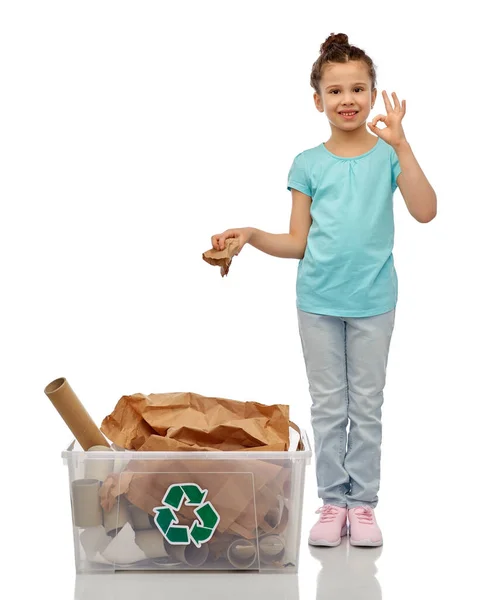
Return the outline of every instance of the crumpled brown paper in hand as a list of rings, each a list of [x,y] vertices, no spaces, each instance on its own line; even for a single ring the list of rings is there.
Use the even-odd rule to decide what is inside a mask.
[[[137,394],[121,397],[113,412],[102,421],[101,430],[109,439],[118,445],[129,450],[174,451],[217,451],[221,450],[234,451],[287,451],[289,447],[289,406],[281,404],[267,405],[256,402],[247,402],[204,396],[195,393],[182,392],[149,395]]]
[[[211,249],[202,254],[203,260],[212,265],[221,267],[220,271],[222,278],[228,274],[233,257],[238,253],[239,245],[239,240],[236,238],[227,238],[225,241],[225,248],[222,250]]]

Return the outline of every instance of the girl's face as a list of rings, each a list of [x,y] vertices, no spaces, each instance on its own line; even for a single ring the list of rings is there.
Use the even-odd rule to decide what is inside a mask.
[[[376,99],[377,90],[372,91],[367,66],[363,61],[350,61],[346,63],[329,63],[324,66],[320,85],[321,95],[314,93],[315,106],[318,110],[325,113],[329,121],[333,126],[343,130],[350,131],[366,125],[368,115]],[[341,112],[356,112],[356,114],[348,118],[343,116]]]

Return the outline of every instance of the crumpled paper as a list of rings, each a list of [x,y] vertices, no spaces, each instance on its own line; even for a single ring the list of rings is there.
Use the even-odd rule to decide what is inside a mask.
[[[289,420],[289,406],[281,404],[269,405],[203,396],[195,393],[175,393],[123,396],[118,402],[113,412],[103,420],[101,431],[118,446],[129,450],[146,451],[288,451],[290,442],[288,428],[300,429]],[[278,529],[282,530],[287,526],[288,511],[278,512],[279,497],[290,497],[292,461],[288,459],[266,460],[242,458],[192,459],[185,457],[178,459],[171,458],[133,459],[121,472],[111,473],[102,484],[100,491],[101,504],[104,510],[110,510],[119,496],[125,497],[130,503],[151,515],[155,515],[154,508],[161,506],[166,491],[171,485],[191,482],[208,491],[208,496],[220,517],[217,532],[235,535],[248,539]],[[183,504],[178,513],[180,522],[189,526],[194,518],[194,507]],[[272,508],[278,511],[277,519],[272,513]]]
[[[154,515],[154,508],[161,506],[166,491],[172,484],[183,484],[189,480],[193,483],[208,491],[208,496],[220,516],[220,520],[217,529],[221,533],[228,532],[252,540],[257,534],[257,528],[266,533],[277,528],[271,526],[269,515],[278,502],[278,496],[288,493],[288,485],[291,474],[291,467],[288,460],[283,466],[260,460],[220,460],[212,461],[197,459],[161,460],[151,459],[146,461],[132,460],[123,472],[110,474],[100,489],[101,506],[107,511],[116,501],[118,496],[124,494],[130,502],[149,514]],[[182,504],[178,513],[180,523],[190,525],[194,518],[193,507]],[[286,527],[287,511],[284,510],[285,518],[276,526]]]
[[[213,248],[203,253],[202,258],[208,263],[212,265],[221,267],[220,271],[222,278],[228,274],[233,257],[238,253],[239,246],[239,242],[237,238],[227,238],[225,241],[225,248],[222,250],[217,250]]]
[[[113,412],[102,421],[101,430],[109,439],[119,446],[130,450],[149,451],[215,451],[219,450],[236,451],[287,451],[289,447],[289,406],[281,404],[267,405],[256,402],[247,402],[204,396],[194,393],[178,393],[152,394],[148,396],[140,393],[121,397]]]

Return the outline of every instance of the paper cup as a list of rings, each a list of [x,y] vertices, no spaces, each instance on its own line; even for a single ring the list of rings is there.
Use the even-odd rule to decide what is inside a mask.
[[[109,474],[113,472],[114,468],[114,459],[85,458],[85,475],[86,479],[96,479],[102,482],[106,479]],[[113,452],[112,448],[105,446],[93,446],[86,452]]]
[[[146,555],[149,558],[160,558],[169,556],[164,543],[165,540],[162,534],[157,530],[150,529],[146,530],[136,531],[135,536],[135,542]]]
[[[228,548],[227,553],[228,560],[234,567],[243,569],[251,567],[256,560],[257,551],[256,550],[256,545],[254,541],[243,539],[237,539],[232,542]]]
[[[92,527],[96,527],[103,524],[103,514],[100,502],[99,492],[100,488],[100,481],[93,479],[80,479],[72,482],[72,509],[74,526],[82,528]]]

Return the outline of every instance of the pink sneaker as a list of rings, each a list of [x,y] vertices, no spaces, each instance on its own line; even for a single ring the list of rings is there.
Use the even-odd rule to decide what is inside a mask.
[[[383,543],[381,530],[376,522],[373,508],[369,506],[359,506],[348,510],[350,540],[350,544],[354,546],[381,546]]]
[[[321,546],[338,546],[341,542],[341,537],[347,534],[347,508],[328,504],[318,509],[316,513],[321,513],[319,520],[311,529],[308,542],[312,545]]]

